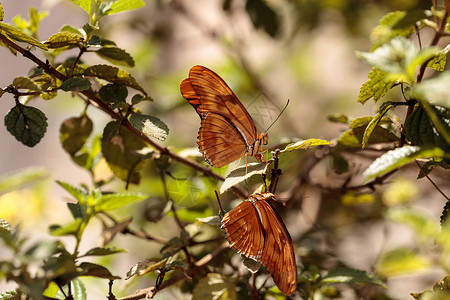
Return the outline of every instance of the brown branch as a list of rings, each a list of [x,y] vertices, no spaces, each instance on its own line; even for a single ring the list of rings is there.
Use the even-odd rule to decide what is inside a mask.
[[[144,289],[138,290],[135,294],[116,299],[119,300],[134,300],[146,298],[153,298],[159,291],[163,289],[171,286],[177,283],[182,280],[186,279],[186,275],[193,277],[204,267],[212,261],[217,258],[221,256],[223,252],[228,251],[229,247],[227,242],[224,242],[221,246],[212,253],[206,255],[201,259],[194,263],[192,268],[191,268],[185,273],[179,274],[164,282],[160,285],[159,289],[152,287]]]
[[[417,160],[415,160],[416,164],[417,164],[421,171],[434,187],[447,201],[450,201],[450,199],[435,183],[423,169],[422,167]]]

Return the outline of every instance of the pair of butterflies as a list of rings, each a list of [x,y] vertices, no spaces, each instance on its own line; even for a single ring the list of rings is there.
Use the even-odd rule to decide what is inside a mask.
[[[244,156],[254,156],[262,162],[262,145],[267,143],[267,132],[258,134],[255,124],[249,113],[223,79],[214,72],[203,66],[193,66],[189,73],[189,77],[183,80],[180,85],[181,95],[194,107],[201,119],[201,126],[199,130],[197,142],[199,149],[209,164],[215,167],[222,167]],[[222,222],[222,228],[230,245],[240,253],[259,262],[267,268],[280,290],[286,294],[291,294],[295,291],[297,283],[297,272],[292,242],[291,238],[281,218],[269,202],[275,199],[272,193],[254,193],[245,201],[224,215]]]

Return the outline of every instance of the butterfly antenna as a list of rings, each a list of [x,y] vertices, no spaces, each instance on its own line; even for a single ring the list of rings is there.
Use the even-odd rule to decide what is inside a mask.
[[[220,210],[219,217],[222,219],[224,215],[224,211],[221,205],[221,203],[219,197],[219,196],[216,190],[214,190],[216,197],[217,198]]]
[[[267,132],[274,124],[279,118],[285,110],[287,107],[290,101],[290,99],[288,99],[286,104],[284,108],[281,111],[277,117],[264,132],[267,133]]]

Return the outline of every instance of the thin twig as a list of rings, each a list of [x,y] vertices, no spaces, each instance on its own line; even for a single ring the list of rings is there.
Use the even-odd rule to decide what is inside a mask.
[[[417,164],[421,171],[434,187],[448,202],[450,199],[434,182],[429,176],[423,169],[422,167],[417,160],[415,160],[416,164]]]

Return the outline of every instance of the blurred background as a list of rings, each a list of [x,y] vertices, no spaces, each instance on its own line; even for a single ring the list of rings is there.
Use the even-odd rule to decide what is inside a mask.
[[[214,0],[161,0],[147,2],[143,9],[102,18],[100,36],[114,41],[134,57],[137,66],[127,69],[155,100],[141,106],[142,110],[163,120],[170,127],[170,134],[164,144],[173,149],[195,148],[199,121],[197,114],[180,94],[179,83],[188,76],[189,68],[198,64],[212,69],[225,80],[253,116],[260,132],[268,127],[290,98],[290,103],[286,111],[269,131],[269,148],[289,140],[312,138],[334,140],[346,129],[347,125],[328,122],[327,115],[344,114],[351,118],[374,115],[378,106],[371,102],[362,105],[356,102],[360,86],[366,81],[370,67],[355,57],[355,51],[371,51],[370,32],[387,12],[422,7],[429,8],[432,1],[300,0],[266,1],[266,7],[260,1]],[[29,167],[44,168],[48,178],[26,189],[0,195],[0,217],[21,226],[27,235],[47,238],[47,225],[65,221],[70,213],[64,208],[69,196],[55,183],[55,179],[69,182],[74,185],[90,184],[90,175],[74,164],[59,144],[59,126],[65,118],[79,115],[85,106],[82,102],[66,93],[50,101],[35,99],[28,104],[44,111],[50,124],[43,140],[33,148],[24,147],[0,125],[1,154],[0,159],[0,176],[7,176]],[[333,248],[332,256],[353,267],[372,272],[377,258],[384,250],[399,245],[413,245],[414,237],[406,227],[381,220],[379,207],[372,203],[356,207],[343,207],[339,195],[309,187],[294,197],[293,213],[285,214],[285,222],[295,242],[304,238],[306,232],[316,231],[308,240],[324,253]],[[50,13],[41,23],[39,38],[45,40],[65,24],[81,28],[88,20],[87,15],[70,1],[56,0],[2,0],[7,24],[19,13],[26,19],[30,5]],[[427,181],[415,181],[418,171],[412,167],[410,171],[393,176],[390,186],[408,192],[405,198],[438,222],[444,202]],[[443,277],[443,272],[430,269],[413,275],[403,274],[388,281],[389,295],[397,299],[408,298],[410,293],[429,288]],[[0,87],[7,87],[15,76],[26,75],[34,64],[20,56],[13,56],[6,48],[0,48],[0,59],[4,72],[0,72]],[[130,245],[129,253],[121,255],[112,271],[122,276],[137,261],[157,254],[159,250],[138,243]],[[287,171],[280,184],[280,193],[289,190],[302,166],[297,157],[287,157],[280,166]],[[329,186],[346,179],[331,177],[326,166],[320,166],[312,179]],[[94,123],[94,129],[98,135],[110,118],[92,107],[87,111]],[[14,99],[6,93],[0,100],[0,114],[5,115],[14,104]],[[82,58],[89,64],[108,63],[89,53]],[[99,232],[92,226],[92,241],[85,241],[86,250],[96,244]],[[369,161],[354,161],[352,167],[362,172]],[[386,100],[400,100],[400,93],[393,91],[387,95]],[[436,180],[448,191],[448,175]],[[381,187],[375,198],[382,202],[387,187]],[[183,297],[174,291],[160,297]],[[151,230],[161,230],[165,224],[154,225]],[[99,288],[99,295],[105,295],[106,285]],[[404,117],[405,111],[396,110],[400,119]],[[134,189],[148,191],[142,184]],[[299,255],[303,248],[298,245]],[[327,235],[320,230],[329,230]],[[425,33],[424,44],[428,41]],[[188,174],[181,171],[177,175]]]

